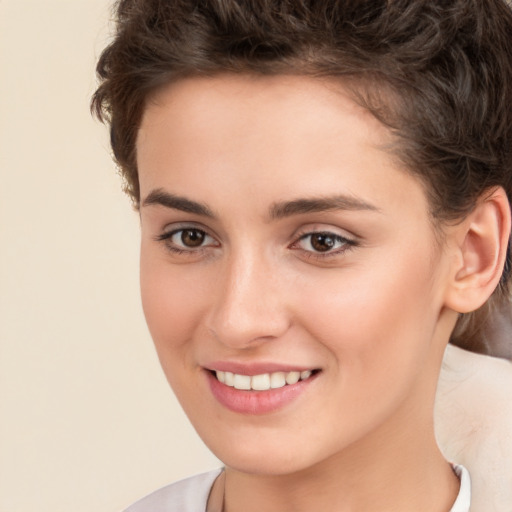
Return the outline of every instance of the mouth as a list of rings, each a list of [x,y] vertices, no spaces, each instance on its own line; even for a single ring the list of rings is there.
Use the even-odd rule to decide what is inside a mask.
[[[307,390],[316,388],[313,381],[317,381],[317,377],[322,371],[318,369],[306,369],[287,371],[276,371],[265,373],[245,369],[246,373],[237,373],[224,370],[214,370],[208,369],[206,372],[211,392],[220,404],[233,412],[248,415],[262,415],[279,411],[289,404],[298,400],[301,395],[307,394]]]
[[[247,391],[265,391],[282,388],[288,386],[292,386],[301,381],[305,381],[317,374],[321,370],[315,369],[310,370],[284,372],[280,371],[269,373],[264,373],[256,375],[249,375],[239,374],[228,371],[212,370],[210,372],[220,383],[238,390]]]

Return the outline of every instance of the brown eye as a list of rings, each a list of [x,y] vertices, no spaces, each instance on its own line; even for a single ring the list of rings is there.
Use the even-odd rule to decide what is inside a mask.
[[[194,253],[208,248],[219,247],[218,242],[211,236],[201,229],[191,227],[189,228],[184,228],[164,233],[156,237],[156,240],[164,243],[166,248],[172,252],[181,253],[187,252]]]
[[[315,250],[319,252],[325,252],[331,250],[335,245],[338,237],[328,233],[316,233],[311,235],[310,241],[311,247]]]
[[[186,229],[181,231],[181,241],[184,246],[192,248],[199,247],[204,243],[206,235],[204,232],[196,229]]]
[[[319,258],[323,256],[340,256],[349,249],[357,245],[356,241],[344,237],[336,233],[327,231],[316,231],[304,235],[296,242],[292,246],[293,249],[300,249],[305,252],[310,254],[310,256],[315,256]]]

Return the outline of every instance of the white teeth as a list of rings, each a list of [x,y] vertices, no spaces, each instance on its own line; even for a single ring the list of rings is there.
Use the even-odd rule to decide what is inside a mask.
[[[229,386],[233,387],[234,385],[234,374],[230,372],[225,372],[225,379],[224,383]]]
[[[300,376],[301,376],[300,372],[292,371],[294,372],[289,372],[286,376],[286,381],[288,385],[291,385],[296,383],[300,380]]]
[[[266,390],[270,389],[270,375],[268,374],[262,374],[260,375],[252,376],[251,381],[251,388],[254,390]]]
[[[285,373],[283,372],[275,372],[270,375],[270,386],[273,390],[274,389],[282,387],[286,385],[286,380]]]
[[[234,374],[234,386],[236,389],[243,390],[250,390],[251,388],[251,377],[246,375]]]
[[[280,388],[286,385],[292,385],[296,383],[300,380],[306,380],[312,375],[312,371],[307,370],[300,372],[296,371],[286,372],[276,372],[251,376],[236,374],[230,372],[216,371],[216,375],[218,380],[228,386],[241,390],[251,390],[262,391]]]

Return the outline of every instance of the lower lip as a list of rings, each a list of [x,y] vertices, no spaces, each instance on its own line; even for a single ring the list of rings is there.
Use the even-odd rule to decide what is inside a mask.
[[[291,385],[286,385],[280,388],[261,391],[240,390],[222,383],[209,371],[206,371],[211,391],[215,398],[224,406],[233,412],[245,414],[256,415],[270,413],[279,410],[298,398],[316,378],[317,374]]]

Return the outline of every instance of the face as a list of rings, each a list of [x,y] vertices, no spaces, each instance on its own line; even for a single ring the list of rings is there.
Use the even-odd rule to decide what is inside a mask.
[[[436,241],[423,188],[382,149],[390,137],[374,118],[352,102],[339,85],[302,77],[223,77],[186,79],[159,91],[147,106],[136,144],[141,188],[141,287],[145,315],[166,376],[195,428],[212,451],[231,468],[268,474],[297,472],[364,447],[381,446],[395,436],[413,436],[429,422],[438,368],[447,335],[441,325],[450,253]]]

